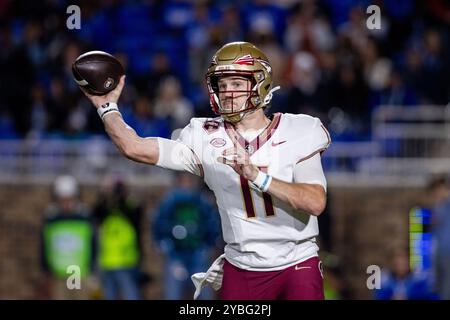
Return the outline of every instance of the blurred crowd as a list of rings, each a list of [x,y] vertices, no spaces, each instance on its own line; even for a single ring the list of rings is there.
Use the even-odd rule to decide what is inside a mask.
[[[382,271],[380,285],[374,292],[373,298],[380,300],[435,300],[439,299],[446,300],[450,299],[450,212],[450,181],[447,175],[433,177],[423,191],[424,198],[415,205],[410,212],[409,239],[409,246],[401,248],[392,248],[391,252],[385,250],[389,261]]]
[[[146,212],[147,208],[141,198],[132,195],[127,181],[119,175],[106,175],[92,205],[86,204],[81,195],[81,187],[76,178],[70,175],[61,175],[54,180],[52,191],[52,200],[47,206],[41,226],[40,252],[43,275],[37,298],[52,299],[77,299],[138,300],[146,298],[145,291],[147,285],[159,282],[162,289],[161,298],[174,300],[183,299],[192,299],[194,288],[190,275],[207,270],[217,251],[223,251],[223,242],[220,232],[219,214],[209,193],[202,189],[198,178],[188,173],[178,173],[176,186],[167,190],[163,198]],[[148,265],[149,258],[153,265],[157,264],[155,258],[163,260],[161,268],[156,278],[149,270]],[[213,299],[216,295],[210,290],[204,290],[199,299]],[[153,257],[149,255],[149,251],[154,251]],[[146,239],[151,240],[146,244]]]
[[[204,74],[213,53],[226,42],[241,40],[251,41],[267,53],[274,71],[274,83],[283,88],[276,93],[270,112],[308,113],[320,117],[330,130],[334,140],[362,140],[370,138],[370,117],[374,109],[381,104],[414,106],[420,104],[446,105],[450,97],[450,68],[449,49],[450,3],[443,0],[416,1],[312,0],[295,1],[291,0],[196,1],[180,0],[158,1],[125,1],[111,0],[78,2],[81,12],[81,29],[68,30],[66,22],[70,15],[66,10],[71,3],[63,0],[27,1],[1,0],[0,7],[0,139],[45,139],[52,138],[83,139],[103,134],[102,123],[72,79],[71,65],[78,55],[89,50],[102,50],[114,54],[126,68],[127,84],[120,105],[124,118],[140,135],[168,137],[174,129],[183,127],[192,116],[212,116],[204,80]],[[377,4],[381,10],[381,29],[369,30],[366,25],[368,5]]]
[[[176,175],[176,184],[165,192],[163,197],[149,208],[144,205],[143,199],[132,195],[127,181],[116,175],[107,175],[93,203],[89,206],[81,197],[81,187],[73,176],[61,175],[54,181],[52,191],[53,201],[47,205],[41,230],[41,258],[43,275],[38,297],[54,299],[146,299],[147,288],[162,288],[158,297],[171,300],[192,299],[194,290],[191,275],[198,272],[204,272],[218,255],[222,253],[224,244],[220,230],[220,218],[211,193],[202,188],[199,179],[191,174],[181,172]],[[386,261],[382,266],[378,287],[371,291],[372,298],[380,300],[450,300],[450,181],[447,176],[436,176],[423,191],[423,197],[411,210],[425,215],[412,215],[414,224],[409,226],[410,243],[406,246],[392,246],[385,249]],[[355,293],[351,291],[348,274],[344,272],[341,260],[331,249],[325,224],[319,239],[322,248],[321,259],[323,263],[325,298],[329,300],[352,299]],[[79,290],[69,287],[69,266],[77,266],[79,270]],[[216,299],[218,294],[210,289],[202,291],[199,299]],[[150,271],[148,261],[152,265],[158,265],[160,269]],[[161,264],[156,263],[155,259],[161,260]]]

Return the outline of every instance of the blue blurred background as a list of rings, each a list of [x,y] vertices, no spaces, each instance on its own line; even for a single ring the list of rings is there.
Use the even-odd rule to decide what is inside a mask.
[[[450,248],[442,244],[450,232],[449,212],[450,134],[450,2],[445,0],[415,1],[306,0],[178,1],[16,1],[0,0],[0,298],[86,298],[90,299],[115,298],[176,299],[193,295],[188,275],[206,267],[223,248],[217,221],[208,222],[212,233],[194,241],[189,235],[199,234],[201,212],[208,204],[215,207],[214,198],[202,184],[160,169],[132,163],[119,155],[105,133],[98,115],[72,79],[71,64],[81,53],[92,50],[103,50],[115,55],[126,68],[126,87],[121,97],[120,108],[126,122],[142,136],[170,137],[175,130],[184,127],[191,117],[212,117],[204,76],[212,54],[226,42],[243,40],[253,42],[267,54],[274,70],[274,85],[281,85],[268,112],[306,113],[319,117],[330,132],[333,143],[322,159],[329,184],[329,206],[320,219],[327,298],[332,299],[449,298],[450,276]],[[86,207],[84,216],[93,227],[92,267],[81,295],[67,295],[67,289],[57,285],[47,260],[45,228],[58,211],[48,209],[61,201],[56,191],[56,180],[61,174],[75,177],[77,186],[71,196]],[[140,214],[131,213],[139,257],[128,276],[103,269],[99,257],[106,214],[98,208],[114,212],[115,205],[106,206],[105,198],[125,197],[115,192],[119,183],[127,186],[127,195],[140,209]],[[195,196],[203,197],[206,203],[196,209],[185,208],[165,220],[158,219],[167,209],[174,193],[175,198],[201,203]],[[371,290],[366,284],[368,265],[376,265],[383,269],[383,290]],[[381,29],[370,30],[365,22],[372,14],[365,11],[371,4],[380,7]],[[81,13],[81,28],[69,30],[66,23],[72,13],[65,10],[72,4],[78,5]],[[116,296],[107,295],[125,283],[125,288],[134,280],[140,294],[126,289]],[[196,194],[180,194],[180,190],[192,189],[194,183]],[[185,254],[192,251],[197,242],[198,255]],[[184,248],[178,256],[174,251],[178,245]],[[169,230],[166,235],[156,232],[164,227]],[[215,298],[215,292],[208,292],[204,298]]]

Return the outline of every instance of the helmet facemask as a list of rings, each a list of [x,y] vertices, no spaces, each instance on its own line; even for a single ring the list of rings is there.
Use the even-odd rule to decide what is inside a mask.
[[[257,84],[251,72],[229,72],[219,71],[207,76],[207,81],[211,105],[215,113],[221,116],[228,121],[235,123],[242,119],[243,115],[252,110],[256,110],[260,100],[258,96],[257,88]],[[243,79],[247,80],[247,86],[244,90],[224,89],[226,90],[220,89],[219,80],[225,77]],[[246,99],[242,102],[236,102],[237,99],[241,100],[245,95]]]

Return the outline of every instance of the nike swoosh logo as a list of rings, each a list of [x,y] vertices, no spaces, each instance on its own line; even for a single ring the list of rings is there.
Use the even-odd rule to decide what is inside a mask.
[[[307,269],[311,269],[311,267],[309,266],[303,266],[305,267],[297,266],[296,264],[295,269],[296,270]]]
[[[286,142],[287,141],[275,142],[272,141],[272,146],[277,146]]]

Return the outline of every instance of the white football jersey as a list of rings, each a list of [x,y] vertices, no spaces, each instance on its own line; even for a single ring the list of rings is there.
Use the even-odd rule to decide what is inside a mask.
[[[252,188],[247,180],[240,176],[230,166],[216,161],[224,150],[239,144],[248,151],[252,163],[275,178],[287,182],[309,182],[300,179],[293,173],[296,165],[325,150],[330,145],[330,136],[318,118],[305,115],[284,114],[276,113],[271,122],[253,141],[247,141],[235,130],[233,126],[219,117],[214,119],[200,118],[193,118],[187,126],[183,129],[177,142],[158,138],[160,154],[158,166],[178,170],[185,170],[203,177],[206,184],[214,192],[221,217],[223,236],[226,243],[225,256],[230,263],[242,269],[260,271],[280,270],[317,255],[318,249],[315,238],[319,233],[317,217],[295,210],[288,204]],[[311,183],[318,183],[319,179],[311,178]]]

